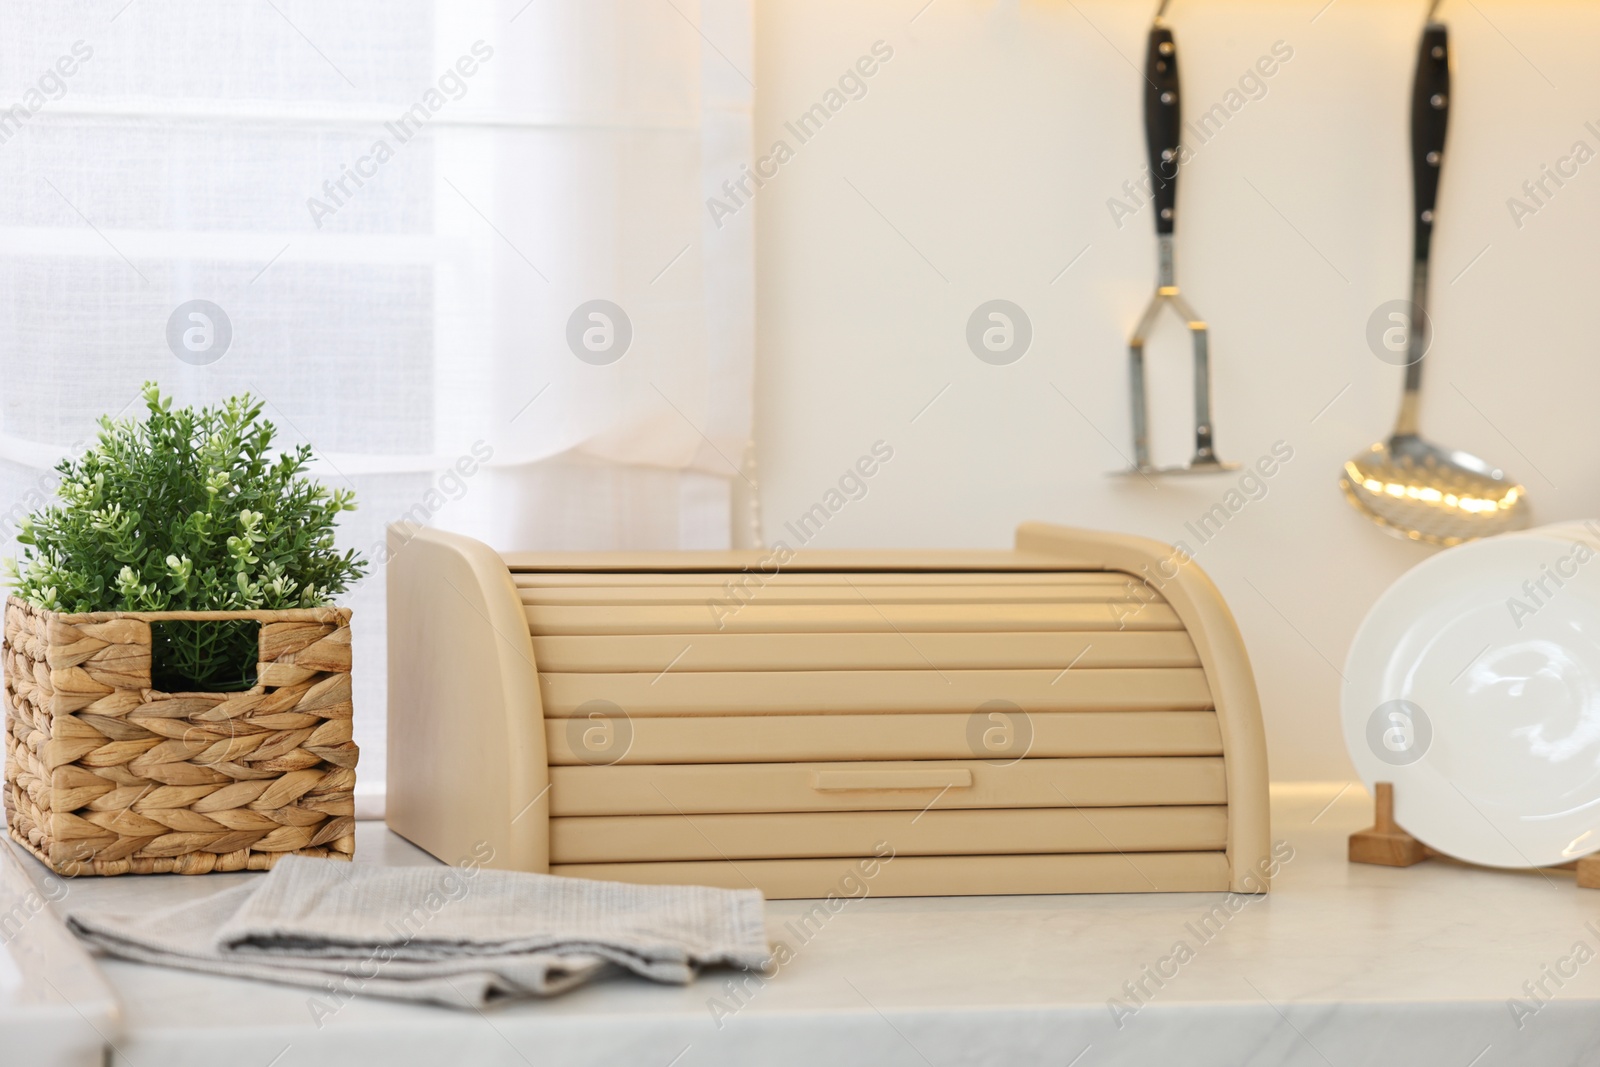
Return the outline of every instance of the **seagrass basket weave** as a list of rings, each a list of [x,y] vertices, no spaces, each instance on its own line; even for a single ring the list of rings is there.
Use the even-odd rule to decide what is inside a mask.
[[[59,874],[68,875],[263,870],[287,852],[349,859],[354,847],[353,791],[358,750],[352,739],[350,611],[340,608],[212,612],[116,612],[65,614],[39,610],[13,596],[6,601],[3,650],[6,734],[4,805],[11,835]],[[260,623],[258,684],[246,691],[165,693],[152,688],[152,623],[169,620],[253,620]]]

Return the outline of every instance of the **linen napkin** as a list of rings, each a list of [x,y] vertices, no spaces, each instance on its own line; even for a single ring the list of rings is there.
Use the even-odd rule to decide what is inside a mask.
[[[614,966],[659,982],[687,984],[701,966],[761,967],[769,956],[760,891],[687,886],[647,886],[475,868],[354,866],[337,860],[284,856],[269,873],[196,902],[132,914],[89,908],[70,910],[66,922],[79,937],[118,957],[154,964],[323,989],[334,1004],[360,993],[478,1008],[505,997],[554,995],[580,984]]]

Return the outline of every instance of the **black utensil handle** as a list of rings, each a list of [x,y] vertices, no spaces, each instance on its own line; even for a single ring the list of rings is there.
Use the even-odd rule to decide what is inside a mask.
[[[1411,121],[1412,160],[1414,184],[1415,257],[1419,261],[1426,260],[1429,253],[1448,123],[1450,88],[1448,30],[1442,23],[1429,23],[1424,29],[1420,42],[1413,91]]]
[[[1145,95],[1144,106],[1145,128],[1154,203],[1156,210],[1156,232],[1162,235],[1171,234],[1174,228],[1181,131],[1181,108],[1177,54],[1172,32],[1166,25],[1159,23],[1150,30],[1145,67]]]

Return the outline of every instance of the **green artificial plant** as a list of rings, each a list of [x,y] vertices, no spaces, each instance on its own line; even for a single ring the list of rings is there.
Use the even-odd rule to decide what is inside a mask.
[[[355,551],[338,552],[333,543],[338,514],[355,509],[353,492],[329,488],[305,474],[312,452],[306,444],[272,457],[275,426],[261,417],[263,405],[246,394],[207,408],[175,408],[154,383],[144,385],[145,419],[102,417],[97,442],[78,457],[58,463],[60,501],[23,520],[18,539],[25,547],[21,559],[4,561],[14,592],[37,608],[63,612],[140,611],[219,611],[300,608],[326,605],[367,571]],[[259,624],[249,622],[171,621],[152,625],[154,686],[164,690],[231,691],[254,685]]]

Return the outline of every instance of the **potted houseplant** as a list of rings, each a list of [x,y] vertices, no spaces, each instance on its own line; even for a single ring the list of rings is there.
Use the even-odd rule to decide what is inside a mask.
[[[354,506],[353,495],[308,478],[309,445],[273,456],[275,429],[249,395],[204,408],[176,408],[153,383],[144,386],[145,418],[101,421],[98,440],[80,456],[60,463],[59,501],[23,521],[21,561],[6,560],[12,594],[5,605],[5,807],[11,835],[60,874],[106,874],[265,869],[286,852],[348,857],[353,850],[353,795],[357,749],[351,739],[350,614],[331,601],[365,573],[365,562],[334,547],[334,521]]]

